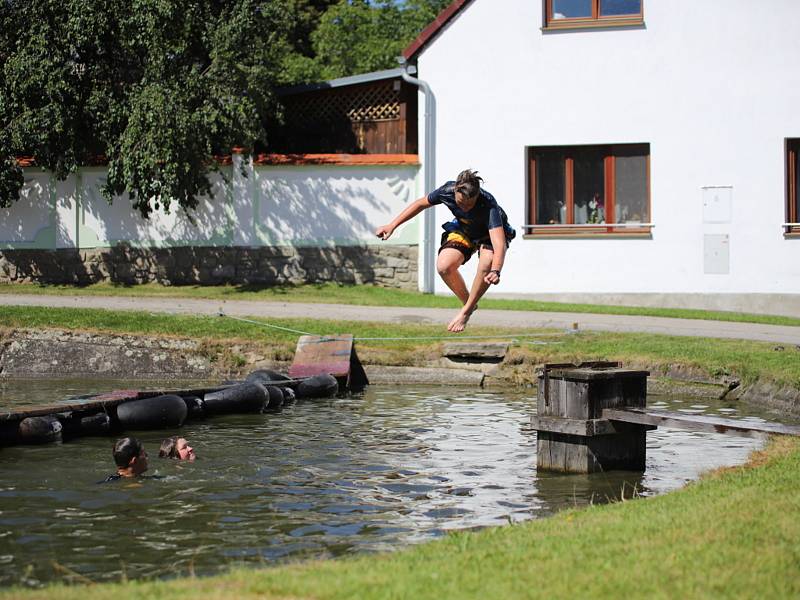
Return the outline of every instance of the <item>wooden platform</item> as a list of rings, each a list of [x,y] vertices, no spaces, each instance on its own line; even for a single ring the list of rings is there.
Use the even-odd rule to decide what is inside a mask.
[[[762,423],[704,415],[696,415],[651,409],[621,409],[607,408],[602,411],[602,418],[616,422],[655,426],[673,427],[693,431],[730,434],[748,437],[761,436],[767,434],[775,434],[800,436],[800,427],[773,423]]]

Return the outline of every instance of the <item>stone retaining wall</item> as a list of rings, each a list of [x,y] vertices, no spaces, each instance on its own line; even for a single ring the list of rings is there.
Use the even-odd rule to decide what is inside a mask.
[[[0,283],[67,283],[86,284],[106,281],[127,284],[155,282],[170,285],[193,284],[256,284],[271,285],[331,282],[357,284],[365,283],[412,290],[417,290],[417,247],[396,245],[317,247],[274,246],[270,247],[200,247],[146,248],[118,245],[110,248],[42,250],[0,250]]]

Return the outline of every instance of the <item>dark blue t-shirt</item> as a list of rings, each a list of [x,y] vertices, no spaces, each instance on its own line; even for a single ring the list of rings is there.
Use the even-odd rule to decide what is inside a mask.
[[[442,225],[443,229],[448,232],[459,231],[468,237],[474,244],[489,243],[489,229],[503,226],[507,242],[511,241],[516,235],[515,230],[510,226],[506,215],[493,196],[482,188],[474,207],[468,211],[464,211],[457,206],[455,198],[455,181],[448,181],[442,186],[428,194],[427,198],[430,205],[444,204],[454,216],[453,220]]]

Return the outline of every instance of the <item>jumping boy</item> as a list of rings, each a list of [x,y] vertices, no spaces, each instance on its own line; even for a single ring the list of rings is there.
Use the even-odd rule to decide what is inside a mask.
[[[442,225],[443,233],[437,259],[437,270],[445,283],[463,303],[462,309],[446,328],[453,333],[463,331],[480,298],[484,295],[490,285],[495,285],[499,283],[507,247],[517,233],[509,226],[506,214],[490,193],[479,186],[483,180],[476,171],[466,170],[459,174],[456,181],[450,181],[409,205],[390,223],[376,229],[376,236],[387,241],[397,227],[434,205],[445,204],[456,218]],[[466,285],[458,269],[467,262],[477,249],[479,256],[478,269],[470,291]]]

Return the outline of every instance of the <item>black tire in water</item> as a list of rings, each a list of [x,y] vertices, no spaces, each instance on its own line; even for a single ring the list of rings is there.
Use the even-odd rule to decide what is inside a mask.
[[[109,433],[111,429],[111,420],[108,414],[104,412],[89,416],[82,417],[79,422],[79,435],[105,435]]]
[[[286,386],[286,387],[279,388],[283,395],[283,406],[294,403],[296,396],[295,392],[291,387]]]
[[[281,407],[284,403],[284,395],[279,387],[271,386],[264,386],[267,392],[269,397],[268,401],[265,405],[265,409],[276,409]]]
[[[296,389],[296,396],[301,399],[306,398],[327,398],[332,397],[338,392],[338,383],[335,377],[329,374],[320,374],[309,377],[300,382]]]
[[[184,401],[186,404],[188,411],[187,419],[202,419],[205,415],[205,405],[203,399],[196,396],[184,396]]]
[[[266,384],[273,382],[290,380],[288,377],[276,371],[269,369],[258,369],[248,374],[244,382],[254,382]]]
[[[106,435],[110,433],[112,428],[112,421],[110,416],[105,412],[100,412],[88,415],[80,412],[69,412],[65,413],[59,413],[55,416],[60,420],[63,427],[62,436],[65,440],[84,436],[99,435]]]
[[[214,392],[205,394],[203,401],[206,413],[211,414],[239,413],[248,412],[260,412],[269,401],[269,396],[264,386],[254,383],[244,383]]]
[[[145,399],[123,402],[117,406],[117,417],[123,429],[157,429],[181,426],[187,417],[188,410],[185,402],[180,396],[169,394]]]
[[[21,420],[18,427],[18,434],[21,442],[27,444],[41,444],[59,441],[62,439],[62,424],[57,418],[51,415],[29,417]]]

